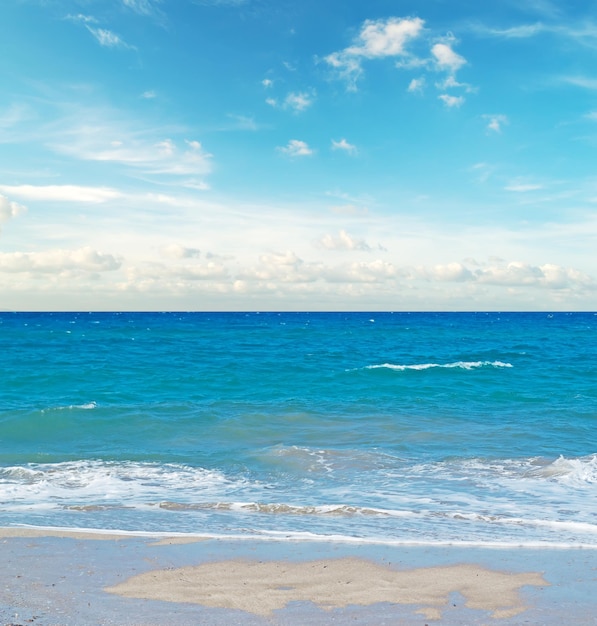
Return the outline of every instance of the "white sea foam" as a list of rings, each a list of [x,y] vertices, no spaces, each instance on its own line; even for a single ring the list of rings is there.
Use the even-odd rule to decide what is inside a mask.
[[[366,366],[365,369],[389,369],[398,371],[413,370],[419,371],[438,368],[443,369],[462,369],[469,370],[486,367],[501,368],[513,368],[512,364],[500,361],[458,361],[454,362],[441,364],[437,363],[405,364],[399,364],[385,363]]]
[[[587,456],[578,458],[568,459],[562,456],[552,462],[533,469],[529,474],[533,476],[540,477],[574,486],[592,485],[597,483],[597,454]]]
[[[32,506],[50,502],[57,506],[70,506],[80,504],[124,503],[130,505],[163,500],[169,493],[178,492],[184,497],[196,496],[216,498],[226,492],[245,487],[247,482],[242,479],[231,480],[218,471],[189,467],[184,465],[129,462],[75,461],[53,464],[31,464],[24,466],[13,466],[0,469],[0,483],[4,507],[26,504]]]
[[[99,405],[94,401],[81,404],[66,405],[64,406],[53,407],[49,409],[44,409],[40,412],[44,413],[48,411],[59,411],[80,409],[83,410],[91,410],[95,409]]]

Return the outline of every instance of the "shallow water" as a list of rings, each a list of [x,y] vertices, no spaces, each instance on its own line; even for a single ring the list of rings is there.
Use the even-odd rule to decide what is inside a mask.
[[[0,526],[22,524],[254,537],[341,537],[353,541],[597,546],[597,333],[597,317],[593,314],[281,313],[76,313],[52,314],[4,313],[0,315],[0,351],[4,358],[0,389]]]

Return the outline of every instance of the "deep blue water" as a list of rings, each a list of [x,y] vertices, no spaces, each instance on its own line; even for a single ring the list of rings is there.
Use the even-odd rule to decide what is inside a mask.
[[[151,313],[1,313],[0,318],[2,377],[0,384],[0,525],[31,525],[244,536],[300,537],[306,534],[364,541],[597,545],[597,316],[591,313]]]

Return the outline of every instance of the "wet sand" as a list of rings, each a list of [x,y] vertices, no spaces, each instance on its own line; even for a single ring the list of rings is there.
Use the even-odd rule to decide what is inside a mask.
[[[122,626],[186,625],[359,624],[491,624],[497,626],[520,624],[597,624],[597,550],[577,549],[484,548],[449,546],[396,546],[349,544],[337,542],[286,542],[143,536],[12,528],[0,530],[2,565],[0,569],[0,624],[32,624],[40,626],[112,624]]]

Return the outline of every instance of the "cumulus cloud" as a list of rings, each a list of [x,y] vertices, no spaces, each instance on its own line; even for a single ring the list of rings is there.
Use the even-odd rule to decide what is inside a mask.
[[[442,94],[437,97],[443,101],[447,108],[458,108],[464,103],[465,99],[463,96],[453,96],[449,94]]]
[[[4,195],[0,195],[0,225],[7,222],[12,219],[23,213],[27,210],[25,206],[19,204],[13,201],[8,200]]]
[[[320,276],[319,265],[314,263],[306,263],[292,251],[273,252],[259,256],[259,262],[256,266],[245,268],[238,273],[236,284],[241,285],[245,291],[250,289],[252,283],[265,283],[272,285],[279,283],[304,283],[316,281]]]
[[[362,239],[354,238],[344,230],[341,230],[338,236],[334,236],[327,234],[318,241],[319,246],[323,247],[324,249],[338,251],[356,250],[359,251],[370,251],[371,247]]]
[[[297,112],[301,112],[310,107],[313,103],[313,94],[306,92],[291,92],[286,96],[283,107]]]
[[[56,250],[26,253],[21,252],[5,253],[0,253],[0,271],[4,272],[19,273],[23,272],[34,273],[52,273],[59,274],[66,271],[102,272],[118,270],[121,265],[121,261],[112,255],[102,253],[90,247],[84,247],[74,250]]]
[[[291,92],[280,102],[278,99],[271,97],[266,98],[265,102],[270,106],[299,113],[304,111],[313,105],[315,92],[313,91],[302,91],[300,92]]]
[[[200,257],[200,250],[196,248],[188,247],[183,246],[179,244],[171,244],[162,248],[162,254],[166,257],[172,259],[179,259],[196,258]]]
[[[378,283],[383,282],[389,279],[393,280],[399,276],[399,271],[392,263],[379,259],[369,262],[362,262],[339,266],[325,269],[324,278],[329,282],[356,283]]]
[[[550,289],[561,289],[579,287],[589,287],[594,288],[595,284],[592,278],[580,271],[575,269],[562,267],[554,264],[547,264],[536,266],[520,262],[511,262],[506,265],[487,268],[476,273],[476,280],[481,283],[512,286],[527,286],[542,287]]]
[[[273,87],[273,80],[266,78],[262,80],[261,83],[266,89],[269,88]]]
[[[277,148],[282,153],[290,157],[297,157],[310,156],[315,152],[309,147],[307,143],[301,140],[292,139],[286,146]]]
[[[37,200],[71,202],[79,202],[100,203],[122,197],[122,193],[114,189],[105,187],[90,187],[71,185],[48,185],[44,186],[26,185],[10,186],[4,185],[0,185],[0,190],[10,193],[11,195],[29,200]]]
[[[509,287],[532,287],[558,290],[567,289],[593,289],[597,287],[593,278],[581,271],[552,264],[534,265],[518,261],[506,262],[500,259],[493,259],[487,264],[480,263],[471,258],[464,263],[456,262],[428,267],[422,267],[412,268],[408,274],[409,279],[443,282],[468,282],[489,285]]]
[[[425,77],[419,77],[421,78],[411,80],[408,86],[407,91],[413,93],[421,93],[425,85]]]
[[[429,281],[435,281],[462,282],[475,279],[472,272],[461,263],[453,262],[444,265],[440,264],[430,267],[418,267],[411,275],[411,277],[423,279]]]
[[[507,116],[503,115],[491,115],[482,115],[483,119],[487,120],[487,130],[492,132],[501,133],[503,126],[509,123]]]
[[[357,149],[355,145],[349,143],[346,139],[343,138],[338,141],[332,139],[331,144],[332,150],[340,150],[348,153],[349,154],[354,155],[357,153]]]
[[[389,57],[411,57],[406,48],[407,44],[421,35],[424,27],[424,21],[419,18],[402,18],[392,17],[387,19],[371,20],[366,20],[352,46],[331,54],[325,57],[325,62],[336,71],[339,77],[347,81],[348,90],[356,90],[356,84],[362,73],[362,61]]]
[[[465,59],[454,51],[447,43],[437,43],[432,47],[431,52],[434,58],[437,68],[442,71],[447,71],[454,73],[464,65],[467,63]]]

